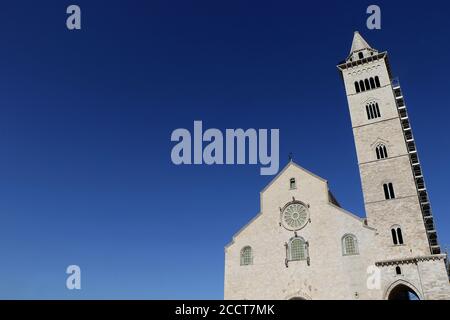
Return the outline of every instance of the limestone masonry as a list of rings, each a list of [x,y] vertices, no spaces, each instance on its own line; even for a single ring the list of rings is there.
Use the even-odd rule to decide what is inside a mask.
[[[355,32],[350,53],[346,60],[338,65],[345,87],[351,118],[361,179],[367,218],[361,218],[341,208],[329,189],[327,181],[304,169],[291,161],[260,194],[260,212],[234,236],[231,242],[225,248],[225,299],[450,299],[450,289],[446,258],[439,246],[425,183],[400,85],[392,77],[387,52],[379,52],[369,46],[359,33]]]

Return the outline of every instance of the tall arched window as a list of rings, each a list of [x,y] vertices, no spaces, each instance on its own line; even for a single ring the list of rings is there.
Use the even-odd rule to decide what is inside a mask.
[[[368,104],[367,103],[366,108],[367,117],[370,121],[371,118],[370,113],[370,109]]]
[[[360,91],[360,89],[359,84],[356,80],[354,84],[355,86],[356,93],[359,93]]]
[[[379,86],[380,88],[380,81],[378,76],[375,76],[375,81],[377,89]]]
[[[385,183],[384,185],[383,183],[383,188],[386,200],[393,199],[395,198],[395,195],[393,185],[392,183]]]
[[[373,113],[373,109],[371,104],[367,104],[369,105],[366,105],[366,109],[368,120],[369,120],[373,119],[374,115]]]
[[[306,251],[306,243],[304,239],[300,237],[295,237],[290,240],[289,247],[289,260],[291,261],[306,260],[307,256]]]
[[[243,265],[251,265],[253,262],[252,248],[249,246],[244,246],[246,247],[242,248],[240,258],[240,264]]]
[[[400,245],[404,243],[403,241],[403,237],[401,227],[399,226],[394,226],[392,227],[391,228],[391,233],[394,246],[395,245]]]
[[[371,89],[375,89],[376,87],[375,83],[374,78],[371,77],[369,80],[370,81]]]
[[[365,79],[364,82],[366,89],[366,90],[370,90],[370,84],[368,79]]]
[[[391,229],[391,233],[393,241],[393,242],[396,246],[398,243],[396,230],[395,229]]]
[[[342,245],[343,255],[356,255],[359,253],[358,248],[357,240],[355,236],[351,234],[347,234],[343,236],[342,241]]]
[[[403,237],[402,232],[400,227],[398,227],[396,231],[397,231],[397,236],[399,244],[403,244]]]
[[[388,157],[387,150],[384,144],[381,144],[376,147],[376,153],[377,159],[383,159]]]
[[[377,117],[381,117],[381,116],[378,103],[375,103],[374,105],[374,109],[376,116]]]
[[[366,104],[366,111],[368,120],[374,119],[382,116],[381,115],[379,108],[378,103],[374,102],[369,102],[371,103]]]
[[[360,88],[363,93],[366,89],[364,86],[364,81],[362,80],[360,80],[359,83]]]

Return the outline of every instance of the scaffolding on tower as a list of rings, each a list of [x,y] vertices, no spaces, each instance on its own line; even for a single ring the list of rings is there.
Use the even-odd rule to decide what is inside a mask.
[[[416,186],[417,193],[422,213],[424,223],[430,248],[431,254],[440,254],[441,252],[437,237],[437,232],[434,224],[434,220],[432,214],[430,202],[423,175],[423,174],[412,130],[410,123],[406,106],[398,77],[391,80],[391,81],[398,112],[400,119],[410,161],[412,171]]]

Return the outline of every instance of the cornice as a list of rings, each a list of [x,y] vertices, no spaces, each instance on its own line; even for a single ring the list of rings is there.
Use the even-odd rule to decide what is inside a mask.
[[[375,262],[376,267],[377,266],[387,266],[396,265],[411,264],[415,264],[419,262],[428,261],[444,260],[446,258],[446,254],[434,254],[436,255],[431,255],[412,257],[404,258],[400,259],[396,259],[379,261]]]

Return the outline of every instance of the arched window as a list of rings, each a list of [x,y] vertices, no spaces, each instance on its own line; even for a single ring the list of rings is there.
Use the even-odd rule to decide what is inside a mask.
[[[378,103],[375,103],[374,106],[376,117],[381,117],[381,116]]]
[[[381,115],[379,108],[378,103],[374,102],[369,102],[371,103],[366,104],[366,111],[368,120],[374,119],[382,116]]]
[[[243,265],[251,265],[253,262],[252,248],[249,246],[244,246],[246,247],[242,248],[240,258],[240,264]]]
[[[359,83],[361,91],[363,92],[367,89],[364,87],[364,81],[362,80],[360,80]]]
[[[371,119],[370,110],[369,104],[367,104],[366,107],[367,118],[370,120]]]
[[[359,59],[363,59],[364,55],[363,56],[363,52],[359,52],[358,55]]]
[[[370,84],[368,79],[365,79],[364,82],[366,89],[366,90],[370,90]]]
[[[358,252],[358,247],[357,240],[355,236],[351,234],[347,234],[343,236],[342,241],[342,245],[343,255],[356,255],[360,252]]]
[[[360,91],[360,89],[359,84],[356,80],[354,84],[355,86],[356,93],[359,93]]]
[[[375,89],[376,87],[375,83],[374,78],[371,77],[369,80],[370,81],[371,89]]]
[[[396,275],[401,275],[402,274],[400,266],[396,266],[395,271],[396,271]]]
[[[386,200],[393,199],[395,198],[395,195],[393,185],[392,183],[385,183],[384,185],[383,183],[383,188]]]
[[[290,189],[296,189],[296,182],[295,178],[291,178],[290,181]]]
[[[395,226],[391,227],[391,233],[394,245],[400,245],[404,243],[403,241],[403,237],[401,228],[398,226]]]
[[[373,105],[371,104],[369,104],[365,107],[367,107],[368,117],[369,120],[374,118],[373,107]]]
[[[378,76],[375,76],[375,83],[377,88],[380,87],[380,81]]]
[[[400,227],[398,227],[396,231],[397,231],[397,235],[398,241],[399,244],[403,244],[403,239],[402,232]]]
[[[391,229],[391,233],[394,245],[397,245],[398,243],[396,230],[395,229]]]
[[[381,144],[376,147],[376,153],[377,159],[383,159],[388,157],[387,150],[384,144]]]
[[[292,261],[304,260],[307,258],[306,251],[306,243],[303,238],[299,237],[295,237],[293,238],[292,238],[289,244],[289,260]]]

